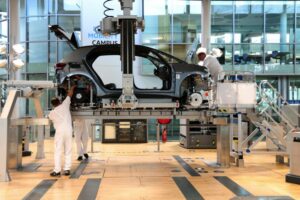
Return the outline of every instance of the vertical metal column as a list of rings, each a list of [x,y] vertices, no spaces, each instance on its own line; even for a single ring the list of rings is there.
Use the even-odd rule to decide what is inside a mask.
[[[94,153],[94,146],[95,132],[95,128],[96,128],[94,124],[91,124],[92,131],[91,140],[91,153]]]
[[[156,127],[157,129],[157,152],[161,151],[160,150],[160,125],[158,122],[156,126],[158,127]]]
[[[211,0],[202,0],[202,8],[201,23],[202,27],[201,40],[201,46],[207,48],[208,51],[210,49],[210,45],[211,27]]]
[[[24,127],[25,131],[24,129],[25,134],[24,143],[24,151],[29,151],[29,141],[30,127],[31,126],[28,125],[24,126],[25,128]]]
[[[218,126],[217,129],[217,164],[221,166],[222,167],[230,167],[230,150],[229,139],[230,137],[228,131],[228,126]]]
[[[229,139],[230,145],[229,143],[230,148],[230,152],[232,152],[233,148],[232,146],[233,144],[233,114],[230,114],[230,130],[229,131],[230,135]]]
[[[243,142],[243,138],[242,123],[242,114],[240,113],[238,113],[238,151],[237,166],[240,167],[244,167],[243,150],[242,146]]]
[[[8,136],[10,120],[13,110],[15,104],[18,96],[20,95],[20,91],[15,90],[11,90],[8,95],[5,106],[4,105],[0,119],[0,146],[0,151],[3,156],[0,160],[0,180],[1,182],[5,181],[9,181],[11,180],[9,175],[8,168]]]
[[[17,80],[21,79],[21,70],[16,71],[12,70],[12,62],[11,62],[14,56],[12,47],[14,44],[18,44],[20,41],[20,29],[19,31],[20,23],[19,11],[20,5],[20,1],[18,0],[10,0],[9,3],[8,7],[9,11],[9,23],[8,30],[9,38],[9,56],[8,60],[9,70],[9,79],[13,79]]]
[[[37,148],[36,159],[41,159],[45,158],[44,147],[44,126],[40,125],[38,126],[37,127],[38,132],[37,141]],[[36,112],[37,118],[43,118],[44,116],[43,111],[40,100],[39,98],[35,98],[33,99]]]
[[[135,59],[134,50],[134,24],[135,20],[127,19],[122,19],[121,22],[121,56],[122,68],[123,74],[132,74],[133,66],[133,60]]]

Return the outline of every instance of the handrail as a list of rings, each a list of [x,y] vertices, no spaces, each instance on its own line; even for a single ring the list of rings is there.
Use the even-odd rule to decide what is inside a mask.
[[[271,100],[270,101],[267,97],[266,100],[267,100],[266,102],[268,105],[268,107],[264,108],[261,112],[261,114],[266,112],[268,108],[270,108],[284,121],[289,125],[291,129],[295,128],[296,125],[292,123],[292,122],[286,114],[287,113],[283,112],[281,108]],[[294,110],[293,111],[294,113]]]
[[[282,103],[285,105],[290,105],[284,97],[278,92],[276,88],[275,88],[266,80],[262,80],[259,85],[259,93],[262,98],[264,93],[265,95],[265,96],[269,97],[270,96],[265,93],[267,92],[263,92],[263,87],[261,86],[265,85],[265,84],[275,92],[277,99],[282,100]],[[298,113],[294,110],[289,107],[286,107],[291,111],[298,117],[300,117],[300,114]]]
[[[259,98],[259,101],[257,101],[256,110],[258,114],[264,118],[264,120],[260,120],[255,118],[250,118],[251,122],[264,133],[257,139],[255,141],[248,149],[253,148],[263,137],[267,137],[280,149],[286,151],[286,140],[297,127],[295,123],[290,118],[287,112],[284,112],[281,106],[278,102],[285,105],[289,105],[286,99],[267,81],[263,80],[257,85]],[[300,117],[300,115],[297,111],[292,109],[291,107],[287,106],[288,112],[295,115],[295,116]],[[268,88],[276,95],[269,95],[265,89]],[[281,122],[277,122],[273,115],[274,114],[279,117]],[[253,137],[256,133],[254,131]],[[272,132],[274,134],[269,134]]]

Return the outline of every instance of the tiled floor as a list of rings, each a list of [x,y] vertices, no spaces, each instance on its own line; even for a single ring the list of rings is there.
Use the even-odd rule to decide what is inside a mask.
[[[25,172],[10,170],[12,181],[0,183],[0,199],[7,200],[23,199],[26,195],[32,199],[40,199],[28,196],[33,189],[42,181],[49,179],[56,181],[42,195],[42,199],[57,199],[61,200],[78,199],[88,199],[94,195],[98,199],[105,199],[109,200],[120,199],[132,200],[157,199],[186,199],[186,195],[175,182],[173,177],[185,177],[200,195],[205,199],[217,200],[230,199],[236,197],[236,194],[229,189],[215,178],[215,176],[223,176],[228,178],[252,194],[252,199],[258,199],[257,196],[284,196],[296,199],[300,199],[300,185],[291,184],[285,182],[285,176],[290,169],[284,164],[276,164],[274,155],[267,154],[252,154],[245,156],[245,168],[239,168],[235,167],[219,169],[225,173],[220,173],[214,172],[215,168],[207,166],[204,161],[216,161],[216,150],[188,150],[180,147],[177,142],[169,142],[165,144],[161,144],[161,151],[157,153],[157,148],[156,143],[152,142],[145,144],[107,144],[95,143],[94,148],[94,153],[89,153],[91,157],[82,174],[78,179],[73,179],[63,176],[56,180],[50,177],[49,174],[53,167],[53,140],[49,140],[45,142],[45,159],[39,160],[34,159],[35,155],[23,158],[23,165],[27,166],[32,163],[41,164],[35,172]],[[200,176],[192,176],[174,159],[173,155],[178,155],[189,165],[194,169],[199,168],[204,168],[208,173],[200,173]],[[85,184],[91,180],[100,181],[100,186],[95,188],[94,191],[85,190]],[[79,164],[74,153],[73,160],[72,172],[75,171]],[[36,145],[35,143],[30,145],[30,149],[35,153]],[[75,143],[73,151],[75,154]]]

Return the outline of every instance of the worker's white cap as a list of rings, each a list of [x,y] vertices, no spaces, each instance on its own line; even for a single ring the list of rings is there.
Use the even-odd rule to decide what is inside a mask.
[[[211,51],[211,55],[216,56],[214,57],[218,57],[222,56],[223,52],[218,48],[213,48]]]
[[[201,53],[205,53],[206,55],[207,50],[205,49],[207,48],[201,47],[197,49],[196,54],[197,55]]]

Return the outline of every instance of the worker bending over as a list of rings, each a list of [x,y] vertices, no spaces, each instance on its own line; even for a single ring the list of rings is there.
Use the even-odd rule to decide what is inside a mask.
[[[202,47],[201,47],[196,51],[196,55],[197,55],[199,60],[198,64],[201,66],[205,66],[208,70],[208,71],[211,75],[211,77],[214,81],[214,83],[215,85],[218,80],[218,75],[220,79],[222,79],[224,78],[224,74],[220,72],[223,72],[223,68],[217,59],[217,57],[222,56],[219,54],[223,53],[221,51],[219,52],[214,52],[216,51],[215,49],[212,53],[212,55],[207,55],[206,48]],[[219,55],[216,55],[217,54]]]
[[[54,108],[49,114],[49,119],[52,120],[55,129],[54,146],[55,149],[54,154],[54,171],[49,175],[55,177],[61,175],[61,154],[64,149],[64,155],[65,159],[64,166],[64,175],[69,176],[72,162],[71,158],[72,154],[72,122],[70,110],[71,98],[73,94],[75,86],[72,86],[70,90],[68,91],[67,96],[63,102],[61,103],[59,99],[57,98],[52,99],[51,102]]]
[[[84,119],[75,119],[73,125],[74,123],[74,132],[77,149],[78,158],[76,159],[79,161],[83,160],[83,155],[87,160],[88,158],[87,150],[88,138],[88,134],[86,124]]]

